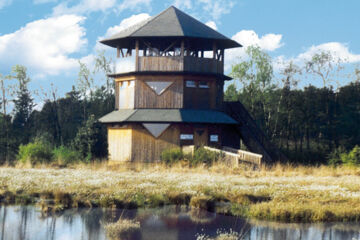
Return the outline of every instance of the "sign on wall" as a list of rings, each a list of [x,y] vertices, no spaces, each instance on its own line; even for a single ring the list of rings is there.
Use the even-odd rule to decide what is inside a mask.
[[[181,134],[180,136],[180,140],[193,140],[193,134]]]
[[[218,142],[218,138],[219,140],[218,136],[219,135],[210,135],[210,142]]]

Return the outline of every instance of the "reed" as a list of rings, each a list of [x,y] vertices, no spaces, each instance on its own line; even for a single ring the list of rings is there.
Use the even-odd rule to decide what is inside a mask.
[[[210,167],[204,166],[198,166],[193,168],[185,167],[179,163],[171,167],[160,165],[109,166],[103,163],[73,165],[69,168],[51,168],[45,165],[40,165],[35,168],[29,168],[25,166],[5,167],[0,167],[0,202],[5,203],[33,203],[39,198],[43,199],[45,203],[53,204],[49,209],[63,209],[75,207],[102,207],[125,208],[152,207],[173,204],[185,204],[195,208],[201,208],[222,213],[251,218],[289,222],[360,221],[360,169],[355,167],[340,167],[336,168],[324,166],[314,167],[283,165],[279,164],[271,167],[262,167],[256,171],[245,168],[230,169],[218,164]]]

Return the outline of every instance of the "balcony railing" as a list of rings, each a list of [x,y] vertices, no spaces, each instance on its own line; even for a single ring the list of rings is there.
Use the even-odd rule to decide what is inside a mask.
[[[223,62],[215,59],[207,58],[200,58],[187,56],[183,57],[179,56],[175,57],[168,57],[170,56],[162,57],[157,57],[150,56],[146,57],[139,57],[138,62],[136,67],[136,71],[175,71],[179,72],[184,71],[184,72],[207,73],[214,73],[223,74],[224,70],[224,66]]]

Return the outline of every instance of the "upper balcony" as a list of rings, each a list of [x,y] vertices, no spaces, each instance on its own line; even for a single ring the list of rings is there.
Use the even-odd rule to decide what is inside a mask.
[[[220,61],[214,58],[204,58],[189,56],[143,56],[139,57],[135,67],[135,70],[139,72],[146,71],[159,71],[166,72],[168,71],[179,72],[209,73],[223,74],[224,70],[224,66],[223,61]]]

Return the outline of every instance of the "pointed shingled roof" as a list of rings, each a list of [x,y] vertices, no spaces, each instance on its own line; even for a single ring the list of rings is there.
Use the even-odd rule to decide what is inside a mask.
[[[159,14],[122,31],[108,38],[101,41],[101,43],[114,47],[120,46],[129,47],[134,45],[134,40],[141,38],[175,38],[199,40],[199,41],[208,42],[208,48],[213,46],[208,40],[217,41],[218,47],[225,48],[241,47],[241,45],[233,40],[230,39],[190,16],[176,8],[172,6]]]

